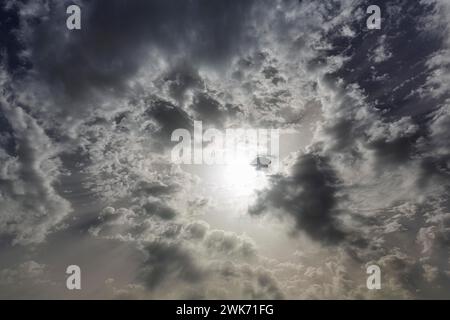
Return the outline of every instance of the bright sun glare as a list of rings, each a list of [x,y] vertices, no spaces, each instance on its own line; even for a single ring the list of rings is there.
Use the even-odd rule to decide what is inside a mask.
[[[225,165],[223,171],[223,182],[227,190],[232,194],[238,196],[249,196],[253,194],[255,190],[260,189],[266,185],[267,181],[266,174],[262,171],[257,170],[251,163],[252,159],[243,158],[233,163]]]

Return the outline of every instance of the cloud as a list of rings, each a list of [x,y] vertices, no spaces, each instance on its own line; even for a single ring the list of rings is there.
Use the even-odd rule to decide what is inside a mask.
[[[254,241],[247,236],[212,228],[206,222],[199,220],[188,221],[178,220],[170,222],[150,215],[132,211],[124,208],[116,209],[108,207],[102,210],[98,221],[93,223],[90,229],[90,234],[97,238],[127,242],[138,248],[142,257],[138,269],[135,284],[143,286],[144,290],[137,295],[157,297],[158,295],[178,298],[193,295],[198,295],[202,296],[205,290],[211,290],[217,282],[223,281],[222,276],[215,271],[216,265],[230,261],[240,264],[249,263],[259,258]],[[274,286],[273,280],[264,278],[262,274],[260,280],[255,275],[251,281],[262,281],[261,286],[266,287]],[[174,285],[184,286],[180,293],[174,293],[169,290]]]
[[[56,290],[59,284],[51,279],[51,269],[48,265],[31,260],[27,260],[16,264],[0,269],[0,297],[3,299],[14,299],[19,296],[22,299],[36,299],[37,296],[48,297],[48,293]]]
[[[257,203],[248,211],[252,214],[260,214],[266,211],[272,211],[278,208],[286,215],[294,219],[296,229],[305,231],[312,238],[327,244],[340,242],[345,238],[345,234],[341,229],[336,219],[338,212],[336,206],[337,202],[338,180],[335,173],[325,158],[312,154],[303,154],[298,156],[296,161],[291,168],[291,173],[287,176],[273,176],[268,190],[261,191],[258,195]]]
[[[220,1],[201,1],[194,4],[186,3],[167,3],[159,0],[148,2],[130,1],[125,4],[121,0],[95,2],[77,1],[82,10],[82,28],[77,32],[71,32],[64,27],[66,18],[65,9],[69,2],[50,1],[37,4],[17,4],[23,20],[22,24],[24,37],[31,47],[31,60],[40,77],[52,87],[58,98],[69,98],[68,103],[108,92],[123,93],[127,88],[127,81],[137,74],[151,52],[174,61],[180,58],[187,58],[194,62],[220,64],[238,50],[242,44],[246,18],[250,14],[253,1],[225,4]],[[52,50],[47,46],[52,42]]]
[[[60,174],[60,163],[57,156],[58,150],[53,146],[51,141],[35,119],[14,103],[14,96],[3,91],[0,102],[0,109],[5,121],[7,121],[9,129],[2,137],[7,137],[2,141],[7,141],[6,148],[0,148],[0,156],[2,167],[0,174],[0,197],[2,204],[0,219],[0,234],[8,236],[14,244],[29,244],[43,242],[48,234],[61,226],[61,223],[71,210],[70,203],[60,196],[54,185]]]
[[[244,236],[239,236],[233,232],[226,232],[222,230],[210,230],[205,237],[204,241],[206,250],[210,251],[214,254],[223,257],[231,256],[234,257],[241,257],[247,259],[252,257],[256,257],[256,248],[254,243],[251,238]]]
[[[193,257],[179,246],[162,243],[150,243],[143,248],[147,256],[141,271],[140,277],[141,277],[145,286],[151,290],[155,288],[162,283],[166,283],[170,279],[173,281],[184,281],[192,283],[197,283],[202,280],[204,276],[201,267],[197,266]]]
[[[224,282],[222,291],[216,289],[214,294],[218,294],[220,298],[231,298],[237,295],[246,299],[283,299],[284,297],[283,291],[280,285],[271,272],[265,268],[261,267],[252,268],[248,265],[242,265],[231,262],[219,263],[213,267],[214,272],[220,274]],[[232,283],[228,286],[224,286],[225,283]],[[231,292],[226,292],[225,289],[231,290]]]
[[[12,285],[14,284],[19,285],[23,285],[23,281],[45,282],[44,278],[47,266],[43,264],[40,264],[32,260],[21,263],[13,269],[8,268],[0,270],[0,285]]]
[[[370,1],[341,0],[330,3],[313,1],[205,1],[189,2],[103,0],[94,2],[76,1],[82,8],[82,31],[70,32],[65,27],[67,1],[7,1],[0,10],[0,17],[8,23],[0,26],[2,72],[0,111],[0,235],[10,243],[31,244],[47,261],[37,264],[11,263],[2,274],[7,278],[17,269],[37,275],[51,263],[54,244],[75,239],[77,252],[87,252],[100,243],[137,252],[135,262],[124,261],[124,270],[134,269],[127,280],[116,277],[94,292],[114,297],[161,298],[382,298],[443,297],[448,296],[448,203],[449,171],[448,52],[449,38],[447,1],[425,0],[418,2],[382,2],[382,30],[367,30],[365,8]],[[301,142],[287,138],[291,160],[288,171],[270,177],[268,187],[258,193],[250,216],[240,217],[234,205],[219,205],[211,188],[188,168],[173,165],[170,160],[171,134],[175,128],[191,129],[194,119],[218,128],[239,127],[280,128],[290,132],[301,130]],[[279,247],[268,246],[264,231],[279,235],[278,221],[256,218],[262,214],[290,222],[295,233],[308,236],[280,240]],[[382,266],[383,292],[367,292],[365,267],[368,262]],[[6,244],[1,261],[22,253]],[[9,293],[10,280],[1,290]]]

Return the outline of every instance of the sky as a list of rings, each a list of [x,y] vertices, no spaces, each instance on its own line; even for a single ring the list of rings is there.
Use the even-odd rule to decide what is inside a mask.
[[[450,5],[447,0],[331,0],[230,0],[142,1],[138,0],[5,0],[0,3],[0,299],[446,299],[450,297]],[[198,122],[202,122],[201,134],[211,129],[224,134],[229,130],[274,130],[278,146],[274,154],[264,154],[269,168],[254,166],[255,154],[241,156],[235,164],[176,163],[172,154],[180,141],[172,139],[175,129],[185,129],[193,135]],[[68,290],[66,268],[72,264],[81,267],[81,290]],[[68,5],[76,4],[81,8],[81,30],[66,27]],[[381,289],[369,290],[367,269],[374,264],[381,269]],[[380,29],[367,28],[368,6],[377,4],[381,10]],[[212,139],[199,144],[204,153],[214,146]],[[222,152],[228,152],[235,146],[223,145]]]

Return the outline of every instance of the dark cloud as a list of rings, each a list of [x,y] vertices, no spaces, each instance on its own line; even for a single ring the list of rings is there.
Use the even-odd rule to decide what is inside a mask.
[[[185,226],[185,230],[187,238],[199,239],[203,239],[205,236],[209,228],[209,225],[204,222],[192,222]]]
[[[201,92],[196,94],[193,100],[192,108],[196,113],[197,119],[205,122],[205,125],[211,125],[216,128],[222,128],[227,118],[228,110],[224,107],[215,99],[206,93]]]
[[[286,176],[273,176],[268,190],[261,191],[258,195],[257,203],[249,210],[251,214],[260,214],[267,211],[273,211],[279,208],[285,214],[294,219],[296,229],[304,231],[311,237],[316,240],[329,244],[335,244],[341,241],[345,238],[345,233],[340,229],[336,219],[338,212],[336,207],[337,203],[338,181],[336,174],[329,164],[327,159],[315,154],[304,154],[299,156],[292,168],[290,174]]]
[[[431,1],[403,2],[401,4],[397,1],[362,1],[359,5],[354,7],[354,15],[358,16],[356,11],[362,8],[366,8],[370,5],[377,5],[381,8],[382,16],[382,29],[365,32],[366,16],[361,16],[362,19],[354,19],[349,26],[352,30],[356,30],[354,37],[345,37],[338,29],[330,30],[325,37],[331,42],[333,48],[322,53],[328,58],[332,55],[348,57],[343,66],[333,73],[333,77],[339,78],[348,83],[357,83],[364,91],[369,99],[380,109],[384,109],[388,115],[400,116],[407,115],[417,115],[422,116],[430,111],[429,104],[437,102],[422,98],[414,91],[426,82],[427,74],[431,71],[426,67],[427,59],[442,47],[443,39],[441,35],[433,30],[425,30],[421,22],[432,17],[435,13],[436,4]]]
[[[179,190],[180,186],[174,184],[170,185],[164,184],[160,182],[151,181],[139,181],[134,189],[134,194],[142,196],[152,196],[156,197],[165,196],[169,196]]]
[[[243,289],[245,295],[248,295],[250,299],[283,299],[284,295],[280,289],[278,284],[274,278],[270,274],[266,272],[259,271],[256,276],[256,280],[253,285],[249,283]]]
[[[166,73],[162,78],[162,82],[168,86],[171,97],[180,103],[183,101],[188,90],[196,89],[200,89],[204,87],[203,81],[198,73],[191,64],[185,61]]]
[[[150,289],[156,289],[158,286],[167,281],[182,281],[190,283],[197,283],[204,278],[204,274],[199,266],[196,265],[195,260],[186,250],[174,244],[159,243],[157,242],[146,245],[144,249],[147,256],[142,269],[140,276],[143,281],[144,285]]]
[[[30,66],[26,59],[20,54],[25,48],[24,44],[18,38],[15,33],[20,27],[20,17],[18,11],[13,9],[5,3],[5,4],[0,5],[0,57],[0,64],[4,65],[10,74],[15,75],[22,75]]]
[[[387,167],[409,166],[418,157],[425,156],[419,148],[417,143],[422,139],[428,139],[429,128],[432,124],[433,115],[441,109],[445,109],[445,101],[448,97],[448,90],[442,90],[441,72],[436,73],[436,69],[445,69],[445,59],[442,59],[442,50],[446,47],[447,33],[438,31],[444,27],[445,21],[438,18],[443,9],[440,1],[426,1],[402,3],[395,1],[364,1],[352,8],[352,13],[355,17],[347,27],[353,32],[352,36],[343,33],[341,28],[330,29],[323,36],[331,44],[330,48],[319,52],[315,60],[326,62],[335,57],[345,57],[342,66],[332,72],[325,74],[324,82],[338,92],[337,82],[344,83],[340,104],[332,118],[322,129],[328,136],[329,147],[336,153],[350,154],[356,158],[369,158],[358,145],[361,141],[367,149],[373,152],[376,167],[381,170]],[[382,14],[382,30],[365,30],[366,16],[357,14],[359,9],[375,4],[380,6]],[[367,105],[373,118],[372,122],[366,117],[356,117],[344,111],[355,107]],[[435,172],[443,160],[428,155],[428,160],[422,163],[423,170],[430,173]],[[391,127],[390,133],[375,137],[367,132],[378,126],[375,121],[380,121],[384,127]],[[364,94],[364,104],[349,95],[351,86],[358,88]],[[404,121],[406,116],[412,125],[417,127],[410,131]],[[439,61],[434,65],[433,60]]]
[[[144,203],[142,207],[148,215],[155,215],[163,219],[165,219],[169,220],[174,218],[177,214],[176,210],[165,204],[165,203],[158,199],[147,199],[145,203]]]
[[[163,149],[172,146],[179,142],[171,142],[171,136],[173,131],[181,128],[186,129],[193,133],[193,121],[187,113],[182,109],[165,100],[156,99],[156,100],[150,102],[150,107],[147,109],[146,114],[156,120],[158,126],[155,132],[148,132],[154,135],[153,136],[157,138],[156,147],[159,149]]]
[[[173,62],[179,58],[187,58],[192,63],[213,63],[217,65],[225,61],[233,53],[239,50],[244,36],[243,32],[246,18],[250,13],[253,1],[235,2],[211,1],[182,2],[157,0],[149,1],[130,0],[132,1],[115,0],[111,1],[82,2],[82,29],[76,32],[65,31],[65,8],[62,3],[50,2],[47,16],[37,16],[39,23],[31,21],[33,54],[31,60],[42,76],[56,92],[75,100],[89,96],[94,93],[107,91],[120,93],[127,88],[126,81],[139,70],[151,52],[158,52]],[[171,91],[176,95],[181,90],[174,85]]]

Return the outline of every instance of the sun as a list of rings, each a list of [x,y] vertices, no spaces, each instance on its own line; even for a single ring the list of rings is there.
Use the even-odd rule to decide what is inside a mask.
[[[224,186],[231,195],[240,196],[249,196],[254,194],[255,190],[263,188],[267,182],[266,174],[263,172],[258,170],[253,166],[251,164],[252,159],[244,157],[230,164],[224,165],[222,178]]]

